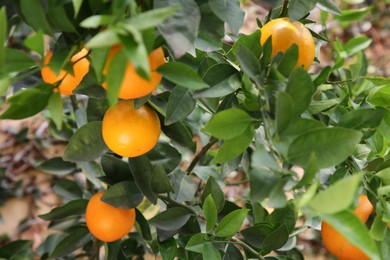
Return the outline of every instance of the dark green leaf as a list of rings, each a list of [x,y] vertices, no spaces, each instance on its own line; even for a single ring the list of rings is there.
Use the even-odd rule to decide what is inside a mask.
[[[157,197],[152,188],[153,167],[149,159],[144,155],[139,157],[129,158],[129,160],[128,160],[130,168],[132,174],[136,184],[139,189],[148,199],[150,201],[154,204],[158,203],[157,202]]]
[[[213,117],[206,125],[202,130],[206,132],[215,137],[225,139],[230,139],[242,135],[250,126],[253,120],[246,112],[240,109],[236,108],[226,110],[222,111],[214,115]]]
[[[280,134],[287,128],[292,116],[293,110],[294,112],[293,102],[289,94],[288,94],[284,92],[278,92],[276,96],[276,130],[278,134]]]
[[[317,4],[318,0],[290,0],[288,11],[289,18],[293,21],[299,20],[300,19],[307,15],[315,6]]]
[[[362,137],[362,133],[355,130],[333,127],[335,128],[327,128],[314,130],[304,134],[295,139],[288,150],[288,156],[290,161],[302,166],[306,166],[308,161],[312,153],[316,156],[319,169],[334,166],[340,163],[353,153],[356,146],[360,141]]]
[[[133,181],[133,177],[130,170],[129,166],[130,165],[121,159],[111,155],[106,154],[101,157],[101,165],[104,172],[107,177],[115,183],[117,182],[126,181]]]
[[[77,166],[73,163],[64,161],[61,157],[54,157],[38,165],[36,168],[41,171],[51,174],[61,176],[69,174],[75,171]]]
[[[173,238],[171,238],[162,242],[159,242],[160,253],[163,260],[174,260],[177,254],[177,244],[175,239]]]
[[[260,44],[260,30],[257,30],[251,34],[247,35],[242,35],[234,44],[231,50],[236,56],[238,53],[238,48],[241,44],[242,45],[246,47],[253,52],[253,53],[256,57],[260,57],[262,49],[262,48]]]
[[[54,184],[53,190],[57,195],[61,197],[63,201],[65,201],[81,199],[83,195],[83,192],[81,188],[75,181],[66,179],[64,178],[60,178],[62,179],[57,179],[53,180],[53,184]]]
[[[362,109],[353,110],[345,114],[340,118],[339,122],[339,126],[349,128],[358,129],[358,130],[366,128],[377,128],[380,124],[384,116],[385,112],[386,111],[382,109],[366,108],[360,108]]]
[[[288,230],[286,225],[285,224],[281,224],[280,226],[266,237],[265,238],[262,245],[263,249],[268,250],[275,250],[280,248],[284,245],[285,245],[289,237],[289,230]]]
[[[174,194],[173,194],[172,198],[178,202],[191,201],[193,200],[196,190],[196,184],[192,178],[179,169],[178,169],[174,171],[168,176],[174,190]]]
[[[17,49],[5,48],[5,61],[4,66],[5,72],[9,73],[14,72],[18,72],[29,69],[35,66],[36,66],[36,62],[29,56],[25,53],[20,50]]]
[[[32,245],[32,241],[28,240],[15,240],[17,241],[13,241],[7,244],[2,246],[2,248],[0,248],[0,258],[7,259],[13,259],[11,258],[26,250],[31,250]]]
[[[327,12],[332,13],[338,15],[342,15],[342,13],[338,7],[333,0],[318,0],[318,2],[317,6],[321,9]]]
[[[195,151],[195,142],[194,144],[192,133],[188,126],[187,126],[182,122],[178,122],[168,126],[162,125],[162,130],[166,136],[167,135],[172,140],[182,146],[187,148],[192,151]]]
[[[166,210],[162,212],[150,220],[150,223],[160,229],[165,230],[176,230],[184,226],[189,219],[191,215],[188,210],[185,209],[181,207],[174,207]]]
[[[361,175],[355,175],[348,177],[346,177],[338,181],[327,189],[319,193],[310,201],[308,205],[312,208],[318,212],[326,214],[333,214],[339,212],[348,208],[352,203],[358,187],[361,181],[362,177]]]
[[[210,6],[213,11],[219,18],[227,23],[231,28],[234,34],[237,34],[243,23],[244,17],[244,13],[242,9],[241,9],[238,1],[213,0],[209,1]]]
[[[128,209],[137,207],[142,201],[144,197],[142,193],[139,190],[134,182],[127,181],[123,181],[110,186],[108,190],[104,194],[101,199],[103,201],[117,208]]]
[[[146,154],[146,155],[154,166],[161,165],[165,170],[168,173],[172,172],[179,165],[181,161],[181,154],[172,146],[167,143],[161,142],[159,142],[151,151]]]
[[[286,77],[290,74],[290,73],[295,67],[297,63],[299,53],[298,50],[298,45],[294,44],[292,44],[284,53],[279,63],[278,68],[277,68],[280,73]]]
[[[216,229],[215,234],[216,236],[221,237],[231,237],[235,235],[238,232],[242,225],[249,211],[249,209],[239,209],[230,213],[221,220]]]
[[[192,97],[192,92],[188,89],[177,86],[173,89],[169,98],[166,113],[165,122],[166,126],[184,119],[194,110],[196,105],[196,101]]]
[[[77,199],[79,200],[74,200],[62,206],[55,208],[48,213],[41,215],[39,215],[39,217],[45,220],[56,220],[61,219],[78,216],[85,214],[85,210],[88,203],[88,200],[82,199]]]
[[[48,103],[53,90],[50,85],[42,85],[40,86],[20,91],[15,94],[6,101],[10,103],[10,105],[7,110],[1,114],[0,119],[21,119],[29,117],[34,115],[40,112],[46,107]],[[35,102],[31,102],[32,99]]]
[[[310,76],[302,67],[297,67],[299,68],[294,69],[289,78],[287,86],[286,91],[290,96],[292,100],[294,107],[294,115],[299,115],[306,110],[309,105],[311,101],[311,98],[314,92],[314,88],[313,83]]]
[[[159,164],[154,166],[153,176],[152,177],[151,182],[152,190],[157,194],[168,193],[173,191],[173,189],[165,170],[162,165]]]
[[[92,238],[92,236],[87,228],[85,227],[79,226],[81,227],[74,228],[71,232],[70,234],[65,237],[60,241],[59,241],[54,250],[50,253],[50,258],[57,258],[65,256],[71,253],[77,249],[82,247],[88,243]]]
[[[180,10],[176,11],[173,17],[170,18],[165,22],[159,25],[158,28],[159,31],[173,51],[176,58],[180,57],[184,55],[187,51],[194,51],[194,43],[197,36],[201,18],[200,10],[197,4],[194,0],[168,0],[166,1],[154,1],[154,9],[172,7],[176,8],[177,5],[180,5]]]
[[[214,158],[213,163],[219,163],[229,161],[234,159],[245,151],[252,142],[252,141],[254,137],[255,133],[253,125],[251,125],[243,132],[242,132],[240,136],[237,136],[231,139],[225,139],[222,144],[218,152],[216,157]]]
[[[213,229],[217,221],[217,210],[216,205],[211,194],[207,196],[207,197],[203,203],[203,208],[202,208],[206,221],[206,231],[209,232]]]
[[[252,51],[243,45],[239,45],[238,48],[237,57],[243,71],[255,82],[257,86],[261,86],[260,76],[262,73],[261,65],[259,61]]]
[[[88,122],[97,121],[102,121],[106,112],[109,108],[109,105],[107,99],[103,99],[89,98],[88,100],[87,109],[86,107],[87,118]]]
[[[24,19],[28,25],[29,25],[36,31],[43,30],[43,32],[49,35],[52,35],[53,33],[47,20],[45,12],[39,0],[19,0],[20,4],[20,9]]]
[[[276,227],[282,224],[286,224],[289,233],[293,232],[294,228],[295,227],[298,215],[297,209],[296,209],[294,204],[293,203],[289,203],[284,207],[275,209],[270,215],[266,216],[265,221],[266,222],[272,224],[273,227]]]
[[[211,244],[205,244],[203,247],[203,251],[202,253],[203,259],[218,260],[222,259],[221,258],[221,256],[217,248],[216,248]]]
[[[211,195],[215,204],[217,211],[220,212],[223,208],[225,203],[225,199],[224,194],[214,177],[210,176],[206,183],[206,185],[204,188],[202,195],[202,203],[205,203],[205,201],[209,195]]]
[[[5,61],[5,44],[7,37],[7,18],[6,9],[4,6],[0,8],[0,75],[1,75],[4,69]]]
[[[58,3],[58,1],[56,0],[49,0],[49,6],[48,10],[47,17],[50,22],[56,30],[60,30],[65,32],[76,33],[77,31],[73,23],[72,24],[73,18],[73,16],[71,19],[68,17],[65,9],[67,7],[62,3]]]
[[[240,232],[249,245],[259,249],[263,247],[263,242],[266,237],[276,230],[269,224],[267,223],[261,223],[259,224],[254,225],[256,226],[250,227],[245,229]]]
[[[136,208],[135,207],[136,215],[136,221],[138,224],[141,230],[142,237],[146,240],[152,240],[152,234],[151,236],[150,226],[148,222],[141,212]]]
[[[226,252],[223,257],[223,260],[244,260],[244,259],[240,250],[235,246],[231,244],[227,246]]]
[[[180,62],[171,62],[163,65],[158,68],[157,71],[162,74],[165,78],[182,87],[194,90],[204,89],[209,87],[209,85],[203,81],[197,73],[188,65],[184,63]]]
[[[108,149],[105,144],[103,139],[101,130],[102,128],[102,121],[95,121],[86,124],[76,131],[69,141],[68,145],[65,150],[63,157],[65,161],[78,162],[84,162],[91,161],[99,157],[107,151]]]
[[[210,88],[201,91],[197,91],[194,95],[195,98],[215,98],[225,96],[235,92],[242,86],[240,76],[237,74],[233,74],[233,75]]]

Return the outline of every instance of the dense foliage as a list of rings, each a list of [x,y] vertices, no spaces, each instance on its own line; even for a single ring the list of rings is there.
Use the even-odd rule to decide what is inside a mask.
[[[271,10],[265,20],[257,20],[260,27],[271,19],[286,16],[309,26],[314,24],[307,16],[314,8],[321,9],[320,32],[312,32],[318,48],[327,43],[333,48],[333,64],[310,72],[296,65],[299,48],[295,45],[271,58],[272,46],[271,38],[260,46],[260,30],[248,35],[238,34],[245,17],[238,0],[15,0],[0,2],[0,93],[9,107],[1,114],[0,119],[22,119],[42,112],[50,123],[50,131],[53,136],[68,143],[63,157],[53,158],[39,165],[38,170],[69,179],[76,172],[82,171],[87,179],[87,185],[64,185],[63,204],[39,217],[50,222],[50,228],[62,231],[48,236],[39,248],[33,253],[29,241],[15,241],[0,249],[0,257],[10,259],[31,258],[34,253],[42,258],[74,258],[78,255],[97,257],[102,243],[91,235],[85,224],[85,209],[89,198],[99,190],[108,189],[102,199],[111,205],[122,208],[137,208],[135,229],[124,239],[103,245],[106,259],[130,259],[135,256],[142,257],[145,253],[160,254],[163,259],[241,259],[248,258],[271,259],[304,259],[296,246],[298,235],[309,228],[319,229],[321,219],[325,220],[372,259],[384,259],[390,249],[390,233],[386,225],[390,220],[390,173],[389,146],[390,136],[390,79],[367,75],[368,61],[363,51],[372,41],[363,35],[344,43],[339,41],[328,43],[326,26],[330,19],[346,25],[362,18],[369,10],[360,9],[342,11],[330,0],[260,1]],[[162,134],[157,145],[149,153],[133,158],[120,157],[108,149],[102,137],[102,120],[105,113],[116,101],[127,60],[131,60],[137,72],[145,79],[150,75],[148,53],[159,46],[163,47],[167,62],[157,70],[164,78],[158,89],[150,95],[134,100],[136,108],[147,104],[157,111],[161,124]],[[46,50],[50,48],[54,53],[49,67],[56,72],[63,70],[74,74],[69,58],[85,46],[91,68],[70,97],[61,95],[54,86],[41,82],[27,84],[29,78],[40,75]],[[360,194],[367,194],[375,210],[366,228],[352,212]],[[227,177],[238,173],[244,176],[238,185],[246,189],[243,196],[229,201],[224,194]],[[108,51],[115,44],[122,44],[122,52],[111,61],[108,72],[104,72]],[[21,46],[11,46],[10,40],[22,30],[29,31]],[[143,214],[153,204],[161,205],[162,210],[150,219]],[[101,87],[104,81],[111,86],[107,91]],[[16,85],[25,87],[17,91]],[[305,220],[297,225],[298,218]]]

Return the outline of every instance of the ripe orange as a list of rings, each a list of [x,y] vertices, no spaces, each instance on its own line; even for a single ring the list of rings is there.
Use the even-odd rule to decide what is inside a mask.
[[[135,208],[127,209],[117,208],[110,205],[100,200],[105,191],[102,191],[92,196],[87,205],[86,212],[86,223],[89,230],[95,237],[102,241],[107,242],[111,242],[120,239],[125,236],[130,232],[134,225],[135,221]]]
[[[161,47],[152,51],[148,56],[149,60],[150,69],[151,71],[149,80],[142,78],[137,72],[131,62],[128,62],[119,92],[118,97],[122,99],[134,99],[145,96],[149,94],[155,89],[156,89],[162,78],[161,74],[154,70],[165,63],[163,50]],[[108,69],[114,56],[123,48],[119,45],[114,45],[111,49],[109,54],[107,60],[103,73],[106,74],[108,73]],[[106,90],[108,86],[109,87],[105,81],[102,85]]]
[[[287,18],[279,18],[271,21],[264,25],[261,29],[261,35],[260,42],[263,46],[267,39],[272,36],[272,58],[279,52],[284,53],[291,45],[295,43],[298,47],[298,58],[296,66],[303,66],[307,70],[311,65],[314,60],[315,56],[315,45],[314,40],[310,32],[301,22],[297,21],[292,22]]]
[[[66,95],[73,95],[72,91],[78,86],[83,78],[89,71],[90,63],[86,56],[88,53],[87,49],[83,48],[80,52],[76,53],[71,59],[71,62],[73,62],[73,71],[74,75],[70,74],[64,70],[61,70],[57,76],[52,69],[48,65],[52,57],[52,52],[50,51],[47,53],[44,59],[44,66],[41,71],[42,78],[44,82],[50,84],[54,84],[61,81],[58,87],[60,93]]]
[[[143,105],[139,109],[135,109],[133,100],[122,100],[106,111],[102,124],[102,132],[103,138],[107,146],[114,152],[122,156],[129,157],[135,157],[144,154],[153,148],[157,143],[161,132],[159,119],[156,112],[152,108],[147,105]]]
[[[322,239],[325,246],[332,254],[341,260],[355,260],[357,259],[362,260],[371,259],[357,247],[353,245],[348,241],[339,233],[332,227],[324,221],[321,229]],[[362,222],[365,223],[370,215],[374,212],[374,208],[368,199],[366,195],[359,195],[359,202],[357,207],[354,211],[354,214],[357,215]]]

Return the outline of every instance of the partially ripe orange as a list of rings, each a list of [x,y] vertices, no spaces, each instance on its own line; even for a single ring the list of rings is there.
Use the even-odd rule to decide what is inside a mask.
[[[128,62],[126,67],[124,76],[119,90],[118,97],[122,99],[134,99],[146,96],[156,89],[162,79],[162,75],[156,71],[157,68],[165,63],[163,49],[160,47],[151,52],[148,57],[151,72],[149,80],[142,78],[137,72],[131,62]],[[107,74],[110,65],[114,57],[114,56],[118,54],[122,47],[120,45],[116,45],[111,48],[109,53],[105,67],[103,73]],[[105,81],[102,85],[105,89],[110,88]]]
[[[298,46],[298,58],[296,66],[303,66],[306,70],[310,67],[314,60],[315,56],[315,43],[313,38],[310,32],[301,22],[297,21],[292,22],[287,18],[279,18],[271,21],[265,24],[261,29],[261,35],[260,42],[262,46],[267,41],[269,37],[272,37],[272,58],[279,52],[285,53],[294,43]]]
[[[161,132],[160,125],[160,121],[156,112],[149,105],[144,105],[137,109],[136,109],[132,100],[121,100],[112,107],[107,110],[104,116],[102,124],[102,136],[107,146],[114,152],[119,155],[127,157],[134,157],[142,155],[151,150],[157,143]]]
[[[89,230],[92,234],[94,236],[100,240],[106,242],[110,242],[118,240],[122,238],[128,234],[132,229],[134,225],[135,221],[135,208],[127,209],[117,208],[110,205],[100,200],[105,191],[102,191],[92,196],[87,205],[86,212],[86,223]]]
[[[53,53],[51,51],[47,52],[47,53],[44,59],[44,66],[41,71],[42,78],[45,83],[51,84],[55,84],[59,82],[58,89],[61,94],[68,95],[72,95],[73,90],[79,85],[84,76],[88,73],[90,66],[90,62],[86,57],[88,54],[88,50],[84,48],[80,52],[76,53],[70,60],[73,64],[73,71],[74,75],[71,74],[64,70],[61,70],[58,75],[48,66],[52,57]]]
[[[369,260],[370,258],[363,252],[357,247],[353,245],[330,225],[324,221],[322,223],[321,233],[323,242],[328,251],[341,260]],[[360,220],[364,223],[366,222],[370,215],[374,212],[374,208],[368,199],[366,195],[360,195],[358,205],[356,209],[354,210],[354,214],[358,216]]]

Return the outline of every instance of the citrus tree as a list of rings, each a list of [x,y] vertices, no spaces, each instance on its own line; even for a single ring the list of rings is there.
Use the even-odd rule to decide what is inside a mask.
[[[237,0],[14,0],[0,2],[0,90],[6,108],[0,118],[18,120],[40,113],[48,119],[51,136],[68,143],[63,156],[49,159],[37,166],[40,171],[71,180],[74,173],[82,171],[86,183],[71,181],[64,185],[63,203],[40,217],[50,223],[49,227],[58,231],[48,236],[37,249],[32,250],[29,241],[14,241],[0,249],[0,257],[10,259],[27,259],[37,256],[43,259],[87,257],[91,259],[124,259],[141,258],[147,252],[165,259],[304,259],[297,246],[300,234],[308,229],[322,229],[325,246],[341,260],[351,255],[369,259],[384,259],[390,251],[390,166],[388,145],[390,140],[389,79],[367,74],[368,61],[363,51],[372,41],[365,36],[345,41],[328,41],[326,29],[329,21],[337,21],[346,25],[363,17],[369,10],[360,9],[341,11],[332,0],[278,0],[258,1],[270,11],[266,17],[256,20],[260,29],[248,35],[239,34],[245,16]],[[324,67],[316,57],[322,44],[332,48],[332,64]],[[316,32],[309,29],[315,22],[308,16],[315,8],[321,13]],[[20,45],[11,45],[11,39],[22,30],[29,32]],[[239,186],[243,192],[237,197],[225,196],[229,186]],[[239,182],[228,182],[230,176],[241,175]],[[28,84],[30,77],[39,78],[35,84]],[[21,91],[14,87],[24,81]]]

